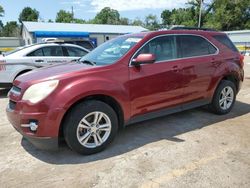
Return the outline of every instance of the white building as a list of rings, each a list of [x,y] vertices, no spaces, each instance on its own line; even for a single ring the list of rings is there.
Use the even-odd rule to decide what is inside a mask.
[[[88,24],[61,23],[56,23],[34,22],[23,22],[22,26],[21,35],[24,40],[26,45],[38,42],[40,42],[42,38],[68,38],[66,39],[72,38],[76,39],[88,38],[92,40],[95,45],[99,45],[107,40],[109,40],[119,35],[131,33],[136,33],[146,31],[148,30],[140,26],[115,25]]]
[[[243,52],[250,51],[250,30],[240,30],[238,31],[229,31],[225,32],[236,46],[237,46],[238,49]]]

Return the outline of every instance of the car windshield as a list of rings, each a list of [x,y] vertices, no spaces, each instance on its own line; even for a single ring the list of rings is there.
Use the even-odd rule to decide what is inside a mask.
[[[115,62],[123,56],[136,44],[144,37],[142,36],[122,36],[124,37],[119,37],[117,38],[104,43],[83,57],[78,61],[83,62],[91,62],[97,65],[107,65],[115,63]]]

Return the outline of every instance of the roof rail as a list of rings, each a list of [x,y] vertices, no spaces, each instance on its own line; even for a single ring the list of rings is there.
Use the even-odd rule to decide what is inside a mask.
[[[172,30],[195,30],[210,31],[217,31],[215,29],[207,28],[192,27],[187,27],[179,26],[175,26],[169,29]]]

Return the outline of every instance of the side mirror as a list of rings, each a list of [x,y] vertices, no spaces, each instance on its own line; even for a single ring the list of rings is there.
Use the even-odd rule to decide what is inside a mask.
[[[132,60],[131,65],[135,66],[139,66],[141,64],[151,64],[155,62],[156,58],[154,54],[142,54],[138,55],[138,57]]]

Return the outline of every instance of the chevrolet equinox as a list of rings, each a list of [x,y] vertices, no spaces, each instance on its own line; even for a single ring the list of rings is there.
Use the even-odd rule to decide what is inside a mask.
[[[6,109],[8,118],[14,128],[38,148],[45,149],[57,148],[62,137],[71,149],[82,154],[92,154],[103,150],[114,138],[119,128],[130,124],[208,104],[210,110],[217,114],[225,114],[230,112],[235,102],[236,95],[241,87],[244,75],[243,68],[243,58],[226,34],[213,31],[189,30],[170,30],[124,35],[103,44],[76,62],[71,62],[44,68],[27,73],[19,77],[13,82],[13,86],[9,93],[9,103]]]

